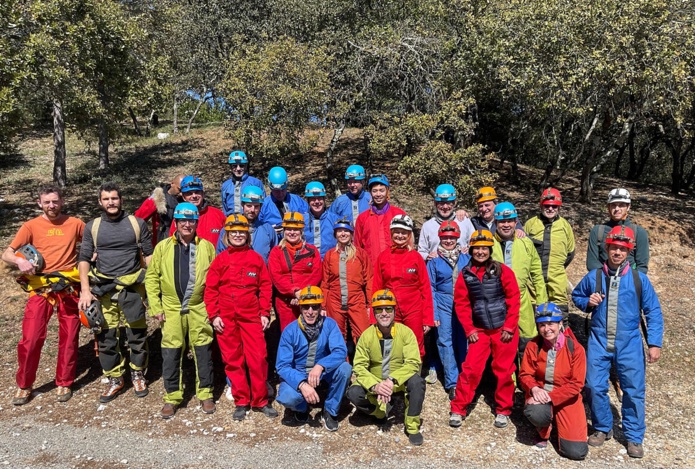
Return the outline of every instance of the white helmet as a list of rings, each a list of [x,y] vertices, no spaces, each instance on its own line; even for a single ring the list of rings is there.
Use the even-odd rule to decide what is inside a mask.
[[[398,228],[413,232],[414,227],[414,223],[410,216],[398,214],[393,217],[390,224],[390,229]]]
[[[620,202],[625,202],[623,203],[631,204],[631,198],[630,194],[628,190],[623,188],[618,188],[610,191],[608,196],[607,203],[608,204]]]

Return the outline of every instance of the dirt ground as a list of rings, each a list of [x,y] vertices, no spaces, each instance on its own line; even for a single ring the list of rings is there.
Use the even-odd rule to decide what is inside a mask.
[[[408,467],[476,466],[515,467],[537,465],[598,466],[695,467],[693,408],[695,328],[692,318],[695,266],[692,237],[695,218],[694,202],[689,198],[673,198],[665,188],[600,179],[594,206],[576,204],[579,182],[570,176],[561,187],[565,202],[561,214],[570,220],[577,238],[577,256],[569,268],[571,283],[576,284],[585,273],[586,237],[591,226],[605,218],[604,197],[610,187],[627,186],[634,195],[633,220],[648,229],[651,243],[650,278],[660,298],[666,325],[661,361],[648,366],[645,455],[641,461],[630,460],[616,419],[616,438],[597,449],[592,447],[586,461],[579,463],[559,458],[555,447],[540,452],[531,446],[534,431],[523,417],[520,406],[515,407],[510,427],[500,430],[493,427],[492,395],[487,391],[480,396],[476,406],[459,430],[448,427],[448,401],[440,383],[429,386],[422,415],[425,445],[411,448],[403,431],[402,406],[386,432],[377,428],[369,418],[351,414],[348,407],[341,413],[338,433],[325,432],[317,418],[305,427],[290,426],[253,412],[245,422],[232,422],[233,403],[224,399],[220,373],[215,391],[219,409],[213,416],[203,414],[194,395],[191,362],[186,361],[187,401],[170,422],[158,418],[164,392],[160,373],[159,334],[153,326],[151,335],[150,394],[140,400],[129,390],[110,404],[100,406],[101,377],[90,334],[82,329],[75,395],[67,404],[56,403],[52,380],[57,350],[57,322],[53,318],[43,352],[34,396],[28,405],[14,408],[10,402],[15,389],[16,345],[21,335],[21,320],[25,297],[7,268],[0,277],[0,465],[23,467],[198,467],[202,464],[212,467],[333,466],[373,466],[396,463]],[[105,175],[96,173],[94,159],[75,139],[69,139],[69,212],[88,220],[96,215],[95,191],[102,177],[114,178],[124,186],[127,208],[134,209],[156,184],[181,170],[201,174],[213,202],[219,202],[218,186],[224,178],[224,158],[229,149],[220,129],[211,129],[165,142],[149,141],[117,147],[112,157],[112,170]],[[20,154],[0,160],[0,214],[4,221],[0,234],[0,246],[6,247],[20,224],[39,213],[28,194],[32,187],[50,178],[50,138],[37,134],[20,146]],[[517,204],[523,220],[535,214],[538,199],[531,182],[537,180],[537,172],[523,167],[524,187],[506,185],[506,169],[502,169],[497,186],[503,198]],[[311,179],[324,179],[324,163],[317,156],[287,162],[294,192]],[[407,208],[419,224],[428,217],[431,199],[426,195],[405,198],[398,193],[396,182],[395,203]],[[339,149],[336,164],[338,171],[358,159],[360,146],[349,135]],[[613,394],[614,415],[619,418],[619,404]],[[260,163],[251,170],[259,175],[266,165]]]

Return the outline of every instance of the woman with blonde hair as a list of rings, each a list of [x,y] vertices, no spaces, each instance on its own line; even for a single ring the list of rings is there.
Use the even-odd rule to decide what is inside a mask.
[[[334,233],[337,243],[336,247],[326,253],[323,262],[323,279],[322,286],[324,293],[324,306],[328,316],[337,322],[344,337],[347,342],[347,326],[349,321],[352,336],[355,342],[369,325],[369,304],[372,294],[372,267],[369,256],[365,250],[354,245],[353,241],[354,229],[350,220],[346,217],[335,222],[334,227]]]
[[[390,289],[398,300],[398,304],[395,320],[409,327],[414,333],[418,341],[421,357],[424,357],[424,336],[434,325],[434,314],[432,293],[426,265],[422,257],[413,247],[413,220],[407,215],[398,215],[393,217],[390,224],[390,229],[392,246],[378,256],[374,271],[373,290]]]

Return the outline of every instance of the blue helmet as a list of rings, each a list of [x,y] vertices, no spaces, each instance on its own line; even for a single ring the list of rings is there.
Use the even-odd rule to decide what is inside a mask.
[[[326,197],[326,191],[324,186],[321,182],[317,181],[312,181],[306,185],[305,192],[305,197]]]
[[[346,180],[350,179],[359,180],[365,180],[365,168],[360,165],[351,165],[346,169],[345,178]]]
[[[242,151],[238,150],[234,150],[229,154],[228,163],[231,164],[248,164],[248,159],[246,153]]]
[[[495,220],[499,220],[512,219],[519,217],[518,216],[516,209],[512,203],[508,202],[502,202],[495,206],[494,216]]]
[[[173,218],[177,220],[181,219],[194,220],[199,220],[199,213],[198,209],[194,204],[186,202],[177,204],[175,208]]]
[[[434,198],[435,202],[445,202],[449,201],[454,202],[457,198],[456,190],[453,185],[449,184],[441,184],[436,188]]]
[[[268,174],[268,182],[271,190],[283,190],[287,189],[288,185],[288,178],[286,170],[279,166],[271,168]]]
[[[182,179],[181,184],[181,193],[184,193],[192,191],[204,191],[203,184],[200,178],[196,176],[187,176]]]
[[[552,302],[548,302],[537,306],[535,314],[535,323],[548,322],[561,322],[563,319],[563,312],[556,304]]]
[[[354,233],[354,228],[352,223],[347,217],[343,217],[342,219],[337,220],[334,224],[334,231],[341,228],[348,230]]]
[[[377,174],[375,175],[370,175],[370,177],[368,183],[368,188],[370,188],[371,190],[372,185],[377,184],[385,185],[386,187],[390,187],[390,185],[387,176],[384,174]]]
[[[243,190],[241,196],[241,202],[252,203],[258,203],[262,204],[264,200],[264,194],[263,190],[259,187],[251,185],[247,185]]]

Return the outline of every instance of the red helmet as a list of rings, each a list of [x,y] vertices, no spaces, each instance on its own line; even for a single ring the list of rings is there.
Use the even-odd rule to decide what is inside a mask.
[[[615,226],[607,235],[605,241],[606,246],[611,245],[623,246],[631,250],[635,248],[635,236],[633,230],[629,227],[623,225],[621,226]]]
[[[459,227],[456,221],[452,220],[447,220],[442,222],[439,228],[438,233],[438,237],[442,238],[443,237],[451,237],[460,238],[461,232]]]
[[[560,193],[557,189],[553,188],[546,188],[542,193],[540,200],[540,204],[543,205],[562,206],[562,198]]]

